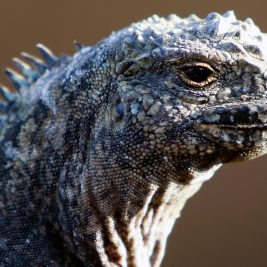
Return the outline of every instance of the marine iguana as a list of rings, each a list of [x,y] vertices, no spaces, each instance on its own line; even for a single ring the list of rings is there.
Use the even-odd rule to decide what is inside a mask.
[[[155,15],[115,33],[93,46],[87,47],[76,43],[77,52],[72,56],[65,55],[57,57],[43,45],[38,45],[44,61],[26,53],[22,53],[23,60],[13,59],[22,75],[10,69],[5,72],[17,91],[12,93],[2,85],[0,91],[3,100],[0,105],[1,112],[0,141],[0,266],[159,266],[164,255],[166,240],[185,203],[223,163],[252,159],[267,153],[267,95],[266,90],[267,72],[266,35],[249,19],[238,21],[232,11],[221,15],[212,12],[203,20],[194,15],[182,19],[174,14],[164,19]]]

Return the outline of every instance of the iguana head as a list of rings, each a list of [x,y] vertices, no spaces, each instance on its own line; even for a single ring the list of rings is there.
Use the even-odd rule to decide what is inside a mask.
[[[236,19],[232,11],[221,15],[212,12],[205,20],[192,15],[184,20],[172,14],[167,19],[154,16],[149,19],[133,25],[119,33],[115,53],[117,79],[114,83],[117,89],[108,112],[109,123],[112,130],[112,136],[127,154],[129,158],[145,161],[153,161],[153,157],[167,160],[169,164],[178,169],[183,165],[188,167],[206,168],[216,163],[255,158],[267,152],[266,136],[267,132],[267,95],[266,91],[267,43],[267,38],[249,18],[243,22]]]

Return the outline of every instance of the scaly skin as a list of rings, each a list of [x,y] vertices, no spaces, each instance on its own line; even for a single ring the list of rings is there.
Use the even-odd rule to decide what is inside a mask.
[[[93,47],[77,46],[79,51],[72,57],[64,56],[57,58],[47,49],[39,45],[40,50],[44,57],[46,65],[24,53],[24,58],[34,64],[32,68],[20,61],[15,62],[26,78],[20,77],[8,69],[7,74],[18,91],[15,96],[1,88],[0,92],[8,103],[0,106],[4,112],[0,130],[1,147],[0,152],[0,244],[1,266],[159,266],[164,255],[165,243],[174,223],[185,203],[223,163],[255,158],[267,153],[267,99],[266,86],[267,72],[266,36],[249,19],[243,22],[237,20],[231,11],[223,15],[213,13],[203,20],[193,16],[183,19],[171,14],[167,19],[155,16],[117,32]]]

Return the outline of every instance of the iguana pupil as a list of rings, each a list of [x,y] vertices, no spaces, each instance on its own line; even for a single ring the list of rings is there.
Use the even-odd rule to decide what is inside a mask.
[[[212,71],[207,68],[200,66],[196,66],[192,67],[187,67],[183,69],[183,71],[187,78],[194,82],[199,83],[206,81],[212,73]]]

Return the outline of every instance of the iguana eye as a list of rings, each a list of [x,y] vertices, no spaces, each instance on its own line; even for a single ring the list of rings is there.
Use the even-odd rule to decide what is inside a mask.
[[[178,74],[182,81],[189,85],[189,86],[198,87],[202,87],[209,84],[214,81],[216,80],[216,74],[215,70],[205,63],[189,63],[191,64],[186,64],[182,66],[178,69]]]

